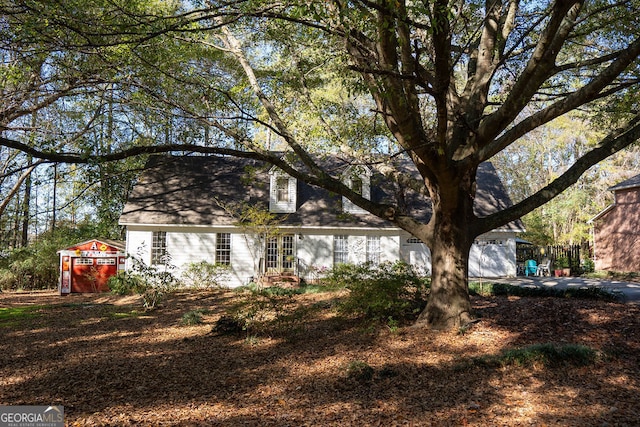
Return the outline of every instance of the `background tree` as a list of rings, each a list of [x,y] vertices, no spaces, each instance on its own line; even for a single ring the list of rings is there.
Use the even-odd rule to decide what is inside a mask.
[[[522,237],[539,245],[556,244],[578,244],[591,239],[588,221],[614,201],[612,195],[608,190],[610,186],[636,175],[640,167],[640,146],[636,144],[616,154],[588,170],[575,184],[553,200],[523,217],[526,229]],[[557,119],[546,126],[525,136],[516,144],[507,148],[492,159],[513,200],[518,202],[553,181],[558,175],[567,170],[576,159],[597,143],[605,135],[578,113]]]
[[[1,144],[53,161],[77,163],[115,161],[135,154],[168,151],[213,152],[256,158],[272,163],[297,178],[341,194],[368,211],[399,226],[425,242],[432,250],[432,288],[429,302],[419,322],[438,329],[458,326],[473,319],[467,288],[468,254],[475,237],[516,219],[555,198],[595,164],[632,143],[640,136],[640,118],[637,113],[639,3],[633,0],[619,2],[563,0],[552,2],[484,1],[437,1],[421,3],[381,0],[304,2],[222,2],[148,3],[79,0],[64,6],[47,2],[7,2],[17,5],[11,19],[38,16],[29,22],[43,36],[85,59],[94,56],[107,62],[122,59],[133,83],[121,87],[125,93],[156,100],[145,110],[181,122],[184,129],[195,129],[194,137],[181,144],[166,132],[168,144],[138,145],[103,153],[95,143],[81,150],[53,150],[4,138]],[[476,168],[533,131],[579,108],[587,121],[597,118],[611,131],[593,143],[581,147],[553,180],[512,206],[482,218],[474,213]],[[353,163],[368,163],[380,169],[397,187],[400,201],[386,205],[367,200],[344,185],[334,171],[323,169],[315,160],[319,148],[337,153]],[[434,212],[428,222],[406,210],[400,200],[409,195],[430,198]],[[262,135],[274,135],[289,152],[284,158],[272,152]],[[418,178],[395,167],[393,160],[400,155],[412,159]],[[324,95],[329,88],[349,95],[341,99]],[[204,129],[206,138],[198,137],[198,129]]]

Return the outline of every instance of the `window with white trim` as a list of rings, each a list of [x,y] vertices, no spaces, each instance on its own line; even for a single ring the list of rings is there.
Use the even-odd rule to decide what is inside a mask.
[[[93,258],[76,258],[74,262],[77,265],[93,265]]]
[[[340,264],[344,264],[348,263],[349,258],[348,235],[334,235],[334,265]]]
[[[381,250],[380,241],[380,236],[367,236],[366,258],[367,262],[368,262],[374,265],[379,265],[380,263]]]
[[[216,233],[216,241],[215,262],[216,264],[229,265],[231,264],[230,260],[231,250],[231,233]]]
[[[370,200],[371,198],[371,194],[370,182],[371,172],[366,166],[354,166],[347,168],[343,175],[343,181],[350,189],[364,198]],[[368,212],[355,204],[345,197],[342,198],[344,212],[353,213],[365,213]]]
[[[116,265],[116,259],[114,258],[97,258],[96,261],[97,265]]]
[[[289,188],[289,178],[281,176],[276,178],[276,203],[287,203],[290,201]]]
[[[296,211],[296,203],[297,180],[284,172],[275,168],[270,171],[270,202],[269,206],[270,212],[279,213],[292,213]]]
[[[157,231],[152,233],[151,260],[151,264],[154,265],[164,264],[166,260],[167,250],[167,243],[166,232],[162,231]]]

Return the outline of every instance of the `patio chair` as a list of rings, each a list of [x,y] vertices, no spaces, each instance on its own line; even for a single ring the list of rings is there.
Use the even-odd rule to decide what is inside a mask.
[[[537,271],[537,263],[535,260],[531,259],[525,262],[525,268],[524,268],[526,277],[527,276],[532,275],[535,275]]]
[[[536,276],[550,276],[550,268],[551,260],[549,259],[545,259],[542,263],[537,266],[536,272]]]

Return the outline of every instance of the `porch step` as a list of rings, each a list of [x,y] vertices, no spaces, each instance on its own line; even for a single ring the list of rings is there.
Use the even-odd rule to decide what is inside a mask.
[[[293,273],[287,272],[280,273],[265,273],[259,278],[259,283],[266,286],[272,286],[277,285],[281,286],[292,285],[299,286],[301,280],[299,276]]]

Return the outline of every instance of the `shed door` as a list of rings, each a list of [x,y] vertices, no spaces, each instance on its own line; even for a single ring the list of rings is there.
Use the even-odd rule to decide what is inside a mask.
[[[96,258],[83,257],[79,258],[72,258],[72,266],[71,291],[80,293],[89,292],[100,292],[109,290],[107,283],[109,277],[117,273],[117,265],[116,258]]]

